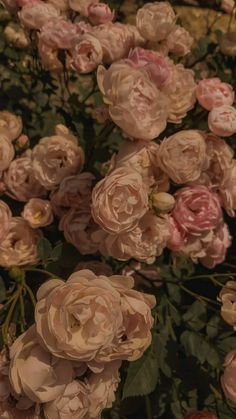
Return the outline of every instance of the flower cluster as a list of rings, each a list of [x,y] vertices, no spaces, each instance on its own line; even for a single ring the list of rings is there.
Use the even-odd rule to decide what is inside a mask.
[[[139,359],[151,342],[150,330],[153,324],[151,309],[155,304],[155,297],[133,290],[133,279],[118,275],[109,277],[103,275],[97,276],[89,270],[81,270],[72,274],[66,282],[59,279],[53,279],[43,284],[38,290],[34,324],[23,334],[18,337],[10,348],[10,363],[2,356],[0,367],[1,390],[0,395],[0,414],[12,414],[6,417],[35,419],[40,418],[43,411],[45,419],[66,419],[99,418],[103,409],[111,406],[120,380],[119,369],[123,360],[133,361]],[[10,398],[14,398],[14,404],[10,402]]]

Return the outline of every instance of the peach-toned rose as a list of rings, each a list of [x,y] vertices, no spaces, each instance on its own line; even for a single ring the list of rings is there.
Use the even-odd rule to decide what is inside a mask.
[[[184,232],[195,236],[200,236],[204,233],[216,228],[221,224],[223,217],[219,199],[217,195],[204,186],[198,185],[194,185],[188,187],[182,188],[175,194],[176,200],[175,208],[172,212],[172,216]]]
[[[40,2],[42,0],[16,0],[19,7],[22,7],[26,5],[29,5]]]
[[[23,125],[22,124],[22,120],[20,116],[17,116],[11,113],[6,111],[2,111],[1,113],[0,111],[0,129],[2,129],[6,130],[6,134],[9,138],[10,140],[14,140],[19,137],[22,132]]]
[[[89,73],[96,69],[102,61],[103,57],[103,53],[101,44],[99,40],[95,35],[90,33],[86,33],[80,37],[77,43],[76,43],[71,51],[72,55],[72,60],[71,64],[72,68],[76,70],[80,73]]]
[[[206,247],[205,251],[206,255],[204,257],[200,258],[201,263],[209,269],[213,268],[217,265],[223,262],[224,262],[226,255],[227,250],[230,246],[232,241],[232,239],[229,232],[228,227],[226,223],[223,224],[218,227],[214,233],[214,235],[211,241]]]
[[[219,136],[226,137],[230,136],[236,133],[236,110],[233,106],[227,105],[222,105],[224,106],[217,107],[212,109],[209,114],[208,119],[208,124],[209,128],[214,134]]]
[[[236,384],[235,380],[236,370],[236,349],[231,351],[230,351],[225,358],[224,363],[224,373],[222,377],[221,378],[221,383],[223,391],[224,391],[225,397],[235,403],[236,401]]]
[[[69,7],[69,0],[47,0],[47,3],[51,4],[57,9],[63,12],[67,11]]]
[[[158,159],[159,165],[164,172],[176,183],[181,184],[194,181],[199,178],[202,171],[207,168],[208,164],[206,150],[205,138],[201,132],[196,130],[184,130],[176,133],[162,141],[159,148]]]
[[[97,276],[89,270],[84,270],[73,273],[65,284],[62,280],[51,280],[41,286],[37,295],[38,302],[36,306],[36,319],[37,331],[44,345],[56,356],[83,361],[107,362],[114,359],[138,359],[151,342],[150,328],[153,322],[150,309],[154,304],[154,297],[132,290],[134,284],[131,278],[116,275],[109,278],[104,276]]]
[[[101,373],[97,374],[92,374],[88,379],[88,384],[90,388],[90,395],[89,399],[90,403],[89,412],[91,419],[96,419],[100,417],[101,413],[104,409],[111,408],[113,403],[115,400],[115,392],[117,389],[120,381],[119,370],[121,363],[120,361],[115,361],[110,363],[105,364],[105,368]]]
[[[178,56],[184,56],[188,54],[191,50],[192,45],[194,40],[193,39],[189,32],[184,28],[178,25],[177,24],[169,34],[166,40],[166,43],[169,51],[174,54]]]
[[[229,216],[234,217],[236,208],[236,160],[234,159],[232,163],[232,166],[228,168],[228,169],[224,174],[224,176],[220,185],[219,192],[220,196],[221,204],[224,208],[228,214]]]
[[[194,411],[196,410],[189,412],[188,414],[184,416],[184,419],[219,419],[209,411]]]
[[[22,213],[22,217],[29,223],[30,227],[35,229],[36,228],[43,227],[49,225],[53,222],[53,216],[52,209],[51,205],[49,201],[37,198],[31,198],[24,207],[24,209]]]
[[[58,189],[52,192],[50,196],[50,200],[53,208],[54,213],[60,217],[66,213],[70,208],[80,209],[87,208],[89,203],[91,199],[91,190],[92,182],[95,178],[91,173],[87,172],[83,172],[82,174],[65,177],[60,184]]]
[[[13,44],[17,48],[27,48],[30,44],[30,40],[26,31],[17,23],[13,22],[9,22],[9,24],[5,27],[4,32],[4,36],[9,43]]]
[[[78,36],[78,30],[76,25],[71,22],[64,19],[52,18],[43,25],[40,32],[39,37],[43,43],[47,45],[53,49],[69,49],[73,46],[77,36]]]
[[[197,86],[196,92],[196,96],[198,101],[202,107],[210,111],[214,108],[219,107],[225,105],[232,105],[234,101],[235,94],[234,93],[233,88],[230,84],[224,83],[218,78],[211,78],[205,79],[200,80]]]
[[[26,154],[12,161],[8,169],[4,174],[4,182],[7,188],[5,193],[15,200],[26,202],[31,198],[45,196],[46,192],[45,188],[37,181],[34,175],[33,170],[31,158],[31,154],[28,150]]]
[[[74,272],[81,270],[87,269],[90,270],[95,273],[96,276],[101,276],[99,275],[108,276],[112,276],[113,274],[112,268],[106,263],[95,260],[90,260],[88,261],[82,261],[77,264],[75,270],[74,268]]]
[[[67,384],[68,384],[72,381],[73,373],[72,365],[69,361],[56,358],[51,354],[43,349],[43,347],[38,343],[35,325],[33,325],[23,334],[19,336],[10,348],[10,373],[9,375],[11,384],[14,391],[18,396],[25,396],[36,403],[47,402],[53,400],[63,392]]]
[[[95,221],[97,223],[108,232],[113,233],[120,233],[132,230],[138,223],[140,219],[148,210],[148,195],[146,185],[143,183],[141,175],[136,171],[127,167],[122,167],[117,169],[116,169],[109,175],[97,183],[92,193],[92,214]]]
[[[0,242],[6,235],[9,230],[10,223],[12,215],[11,211],[7,204],[4,201],[0,200]]]
[[[57,73],[60,73],[63,69],[63,65],[59,59],[58,58],[58,51],[54,50],[46,44],[39,39],[38,46],[38,51],[42,65],[45,70]]]
[[[11,401],[5,401],[2,403],[0,403],[0,418],[3,419],[41,419],[41,417],[36,413],[34,408],[32,408],[24,410],[20,410],[16,407],[14,405]]]
[[[196,86],[194,79],[194,73],[191,69],[186,69],[181,63],[176,65],[172,65],[172,70],[170,76],[167,80],[161,87],[161,91],[167,96],[169,100],[168,113],[168,121],[172,123],[181,123],[183,118],[187,115],[187,112],[193,108],[195,104],[196,100],[195,94]]]
[[[99,251],[105,256],[110,256],[120,260],[128,260],[132,258],[149,263],[153,263],[156,257],[161,255],[166,246],[170,234],[168,218],[161,218],[154,215],[149,211],[140,221],[137,227],[131,231],[116,235],[112,235],[100,230],[94,233],[92,236],[93,241],[99,245]]]
[[[61,394],[54,400],[45,404],[44,407],[44,414],[46,419],[88,419],[89,401],[89,389],[87,385],[80,381],[75,380],[68,384],[63,393]]]
[[[88,16],[88,8],[91,4],[95,3],[95,4],[99,2],[99,0],[69,0],[69,5],[70,9],[74,10],[74,11],[78,12],[82,15],[84,16]]]
[[[221,309],[221,315],[226,322],[230,325],[233,326],[234,330],[236,330],[236,281],[228,281],[222,289],[219,295],[219,300],[220,300],[222,304]]]
[[[166,38],[166,37],[173,28],[175,24],[176,18],[174,11],[169,2],[155,2],[153,3],[148,3],[138,10],[136,17],[136,21],[137,27],[144,38],[151,41],[160,41]]]
[[[58,134],[54,136],[42,138],[34,148],[32,154],[32,161],[34,174],[37,180],[46,188],[50,190],[55,188],[66,176],[71,175],[82,170],[84,162],[84,153],[81,147],[77,145],[77,141],[75,137],[69,137],[69,134]]]
[[[14,151],[14,147],[13,147],[7,134],[3,128],[2,132],[0,129],[0,173],[8,168],[10,164],[14,157],[15,152]]]
[[[126,62],[118,62],[111,65],[107,71],[104,67],[98,67],[98,85],[104,97],[104,102],[109,105],[109,112],[112,120],[130,136],[136,138],[147,140],[155,139],[166,127],[167,111],[167,103],[165,95],[161,93],[144,73],[140,70],[132,68]]]
[[[227,14],[231,14],[235,8],[235,1],[233,0],[222,0],[220,5],[222,10],[226,12]]]
[[[90,22],[94,25],[98,25],[106,23],[112,21],[114,17],[114,11],[112,12],[110,8],[107,4],[103,3],[91,3],[88,7],[88,18]]]
[[[224,55],[236,57],[236,31],[230,31],[232,32],[228,32],[222,35],[219,46],[220,46],[220,50]]]
[[[60,14],[59,10],[58,10],[51,4],[45,3],[41,1],[39,1],[32,4],[27,5],[23,6],[20,12],[18,12],[18,15],[21,22],[24,26],[30,29],[40,29],[46,22],[52,18],[59,18]]]
[[[27,222],[23,218],[19,217],[12,217],[10,223],[8,232],[3,239],[0,244],[0,266],[5,267],[20,266],[29,264],[33,264],[37,263],[38,259],[37,248],[37,243],[41,236],[41,233],[30,228]]]

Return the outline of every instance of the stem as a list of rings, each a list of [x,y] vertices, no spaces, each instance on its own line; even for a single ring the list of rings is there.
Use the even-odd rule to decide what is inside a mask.
[[[147,416],[145,417],[148,419],[152,419],[152,410],[150,400],[148,396],[146,394],[145,398],[145,402],[146,412]]]
[[[22,334],[24,332],[26,323],[25,318],[25,313],[24,300],[21,292],[20,297],[20,303],[21,319],[22,321],[21,326],[21,330]]]
[[[25,283],[24,286],[29,295],[30,298],[33,306],[35,307],[37,302],[36,301],[36,300],[32,291],[30,287]]]
[[[2,330],[3,340],[5,343],[5,344],[9,343],[7,341],[7,335],[11,319],[15,309],[17,303],[19,298],[21,295],[23,288],[23,287],[24,286],[20,285],[16,293],[13,301],[4,323],[2,326]]]

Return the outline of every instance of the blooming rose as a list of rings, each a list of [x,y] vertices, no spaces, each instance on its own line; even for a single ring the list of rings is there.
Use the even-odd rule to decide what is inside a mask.
[[[90,22],[94,25],[98,25],[106,23],[112,21],[114,16],[114,12],[112,12],[108,5],[104,3],[91,3],[88,7],[88,18]]]
[[[75,380],[68,384],[63,393],[59,395],[56,399],[49,402],[44,405],[44,414],[46,419],[84,419],[88,418],[89,400],[89,390],[87,385],[80,381]]]
[[[22,118],[11,113],[6,111],[2,111],[1,113],[0,111],[0,129],[2,129],[6,130],[6,134],[9,138],[10,140],[14,140],[19,137],[22,132]]]
[[[39,29],[48,21],[52,18],[59,18],[60,12],[51,4],[45,3],[41,1],[39,1],[32,4],[30,4],[23,6],[21,10],[18,14],[20,20],[24,26],[30,29]]]
[[[40,232],[34,230],[30,228],[28,224],[23,218],[19,217],[12,217],[10,223],[9,230],[0,244],[0,266],[4,267],[19,266],[30,264],[35,264],[38,260],[37,247],[37,243],[41,236]]]
[[[220,50],[224,55],[236,57],[236,31],[231,31],[233,32],[228,32],[222,35],[219,46],[220,46]]]
[[[95,4],[99,2],[99,0],[69,0],[69,5],[70,9],[71,9],[78,12],[82,15],[84,16],[88,16],[88,8],[91,4],[95,3]]]
[[[115,170],[109,175],[97,183],[92,193],[92,214],[95,221],[103,228],[107,231],[113,233],[119,233],[126,232],[133,229],[137,225],[139,220],[148,210],[148,197],[146,185],[142,181],[141,175],[136,171],[127,167],[122,167]]]
[[[204,257],[200,258],[201,263],[209,269],[213,268],[217,265],[221,263],[225,260],[226,254],[227,249],[231,246],[232,239],[229,232],[227,224],[223,223],[225,224],[220,225],[218,229],[214,232],[214,235],[210,243],[206,246],[205,250],[205,254],[206,253]]]
[[[203,185],[194,185],[188,187],[182,188],[175,194],[176,200],[175,208],[172,212],[172,216],[179,225],[183,231],[189,234],[200,236],[202,233],[207,232],[219,226],[223,218],[218,196]]]
[[[224,176],[220,185],[219,191],[221,202],[221,204],[224,208],[228,214],[229,216],[234,217],[236,208],[236,160],[233,160],[232,166],[228,168],[228,169],[224,174]]]
[[[219,419],[209,411],[205,411],[205,410],[203,411],[192,411],[188,413],[188,414],[184,416],[184,419]]]
[[[179,225],[172,216],[169,219],[169,221],[170,235],[167,242],[167,247],[171,250],[175,252],[179,252],[180,251],[184,248],[186,241],[186,235],[183,231]]]
[[[37,198],[31,198],[28,202],[24,207],[24,209],[22,213],[22,217],[27,221],[32,228],[36,228],[43,227],[49,225],[53,222],[53,217],[52,208],[50,203],[48,200],[44,200]]]
[[[219,107],[213,108],[209,114],[208,119],[208,124],[209,128],[214,134],[219,136],[226,137],[230,136],[236,133],[236,109],[233,107],[229,105],[224,105]]]
[[[134,284],[131,278],[116,275],[109,278],[104,276],[97,276],[89,270],[84,270],[73,273],[65,284],[62,280],[51,280],[41,286],[37,294],[36,317],[37,332],[42,342],[53,355],[83,361],[107,362],[114,359],[124,359],[133,360],[138,359],[149,345],[151,341],[150,329],[152,325],[151,308],[154,304],[154,297],[132,290]]]
[[[99,245],[99,251],[105,256],[110,256],[120,260],[127,260],[131,258],[134,258],[140,261],[144,261],[147,263],[153,263],[156,257],[161,255],[167,244],[170,235],[169,222],[168,218],[157,217],[150,212],[148,212],[140,221],[136,228],[131,231],[120,234],[119,235],[109,234],[101,230],[95,232],[92,236],[93,241]]]
[[[43,347],[39,345],[36,334],[35,325],[33,325],[23,334],[19,336],[10,348],[10,370],[9,374],[11,385],[17,396],[25,396],[36,403],[47,402],[53,400],[63,392],[67,384],[72,381],[73,371],[71,363],[66,360],[56,358],[51,354],[43,349]]]
[[[125,62],[118,62],[111,65],[107,71],[104,67],[99,67],[97,77],[99,87],[104,97],[104,102],[109,105],[109,111],[111,119],[130,136],[136,138],[140,138],[146,140],[151,140],[158,136],[166,127],[167,111],[167,103],[166,98],[155,86],[145,74],[140,70],[132,68]]]
[[[84,152],[77,144],[76,138],[64,136],[63,134],[42,138],[34,148],[32,154],[32,161],[34,174],[37,180],[47,189],[53,189],[67,176],[81,171],[84,163]]]
[[[221,383],[223,391],[224,391],[225,397],[235,403],[236,401],[236,384],[235,380],[236,370],[236,350],[233,350],[229,352],[225,358],[224,363],[224,367],[225,367],[223,376],[221,378]]]
[[[48,71],[59,73],[63,70],[63,66],[61,62],[58,58],[58,52],[46,44],[39,38],[38,47],[38,51],[43,68]]]
[[[202,107],[210,111],[214,108],[219,107],[225,105],[232,105],[234,101],[234,92],[232,86],[226,83],[221,82],[220,78],[212,78],[208,79],[204,79],[199,81],[196,91],[196,95],[197,99]]]
[[[235,7],[235,1],[233,0],[222,0],[220,5],[222,10],[226,12],[227,14],[231,14],[233,11]]]
[[[173,28],[175,24],[176,18],[174,11],[169,2],[155,2],[153,3],[148,3],[138,10],[136,17],[136,24],[138,29],[143,37],[148,40],[153,41],[160,41],[166,38]]]
[[[168,110],[169,114],[168,117],[168,121],[174,123],[181,123],[183,118],[187,115],[187,112],[193,108],[196,100],[195,95],[196,85],[194,79],[194,73],[191,69],[186,69],[181,63],[176,65],[172,65],[172,70],[169,77],[166,81],[161,87],[161,91],[168,97],[169,101]]]
[[[7,204],[4,201],[0,200],[0,243],[5,236],[9,230],[10,223],[12,215],[11,211]]]
[[[193,39],[192,37],[186,29],[178,25],[176,25],[167,37],[166,42],[169,51],[174,54],[178,56],[184,56],[190,52],[193,43]]]
[[[208,163],[207,161],[205,140],[203,134],[196,130],[183,130],[163,140],[160,145],[158,155],[158,161],[161,168],[174,182],[180,184],[194,181],[194,180],[198,179],[202,171],[207,168]]]
[[[1,419],[42,419],[36,413],[34,408],[20,410],[16,407],[13,405],[12,400],[8,401],[4,401],[3,403],[0,403],[0,415]]]
[[[236,281],[228,281],[222,289],[219,295],[219,300],[220,300],[222,304],[221,309],[221,315],[225,321],[235,329],[236,329]]]
[[[102,47],[99,40],[91,33],[86,33],[79,38],[78,43],[76,43],[71,51],[72,55],[72,60],[71,64],[72,68],[76,70],[80,73],[87,73],[91,72],[97,68],[99,64],[101,64],[103,58],[103,54]]]
[[[70,49],[73,45],[78,34],[78,30],[77,25],[71,22],[64,19],[52,18],[43,25],[40,32],[39,37],[41,41],[53,49]]]
[[[140,47],[136,47],[135,49],[131,50],[126,61],[128,63],[135,68],[139,68],[148,74],[150,80],[154,82],[158,88],[167,80],[170,75],[171,68],[164,56],[154,51],[147,50]]]
[[[15,151],[14,153],[14,148],[11,143],[9,138],[5,130],[0,131],[0,173],[8,168],[10,164],[14,157]]]

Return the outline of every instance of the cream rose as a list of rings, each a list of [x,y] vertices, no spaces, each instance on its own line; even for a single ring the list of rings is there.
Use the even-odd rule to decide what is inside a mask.
[[[72,57],[71,65],[73,69],[78,71],[80,73],[87,73],[91,72],[97,68],[100,63],[101,65],[103,58],[103,53],[101,43],[97,37],[90,33],[86,33],[81,36],[75,44],[71,51]]]
[[[157,42],[162,40],[166,38],[173,28],[175,24],[176,18],[174,11],[169,2],[156,2],[152,3],[148,3],[138,10],[136,17],[136,24],[138,29],[143,37],[148,40]]]
[[[232,163],[232,166],[228,168],[228,169],[225,173],[224,171],[224,176],[221,183],[219,188],[219,192],[221,203],[221,204],[228,214],[229,216],[234,217],[236,208],[236,160],[234,159]]]
[[[23,126],[21,117],[15,115],[11,113],[6,111],[2,111],[1,113],[0,111],[0,129],[2,129],[6,130],[6,135],[11,139],[9,140],[14,140],[19,137],[22,132]]]
[[[26,5],[22,7],[21,11],[18,12],[18,15],[21,22],[24,26],[30,29],[39,29],[48,21],[52,18],[59,18],[60,14],[59,10],[55,8],[52,4],[45,3],[41,1]]]
[[[43,25],[40,31],[39,36],[42,42],[48,46],[53,49],[69,49],[73,46],[77,36],[78,36],[78,30],[76,24],[73,23],[64,19],[52,18]]]
[[[48,200],[44,200],[37,198],[31,198],[28,202],[24,207],[24,209],[22,213],[22,217],[29,223],[30,227],[34,229],[36,228],[43,227],[49,225],[53,222],[53,217],[52,208],[50,203]]]
[[[221,315],[226,322],[230,325],[236,330],[236,281],[228,281],[222,289],[219,295],[219,299],[222,304],[221,309]]]
[[[192,45],[194,40],[193,39],[189,32],[184,28],[178,25],[176,25],[167,37],[166,42],[167,47],[169,51],[170,52],[178,56],[184,56],[188,54],[191,50]]]
[[[14,148],[11,143],[9,138],[5,131],[5,130],[0,131],[0,173],[6,170],[9,166],[14,157],[15,153]]]
[[[4,201],[0,200],[0,243],[2,240],[6,235],[9,230],[11,218],[12,218],[12,213],[9,207]]]
[[[225,137],[231,136],[236,133],[236,109],[232,106],[228,105],[224,105],[219,107],[213,108],[210,112],[208,116],[208,124],[210,131],[211,131],[216,135],[220,136]]]
[[[214,108],[219,107],[225,105],[232,105],[234,101],[235,94],[233,88],[230,84],[224,83],[218,78],[210,78],[208,79],[204,79],[200,80],[197,86],[196,92],[196,96],[198,101],[202,107],[210,111]]]
[[[236,384],[235,380],[236,370],[236,350],[231,350],[227,355],[224,361],[224,373],[222,377],[221,378],[221,383],[223,391],[224,391],[225,397],[235,403],[236,401]]]

